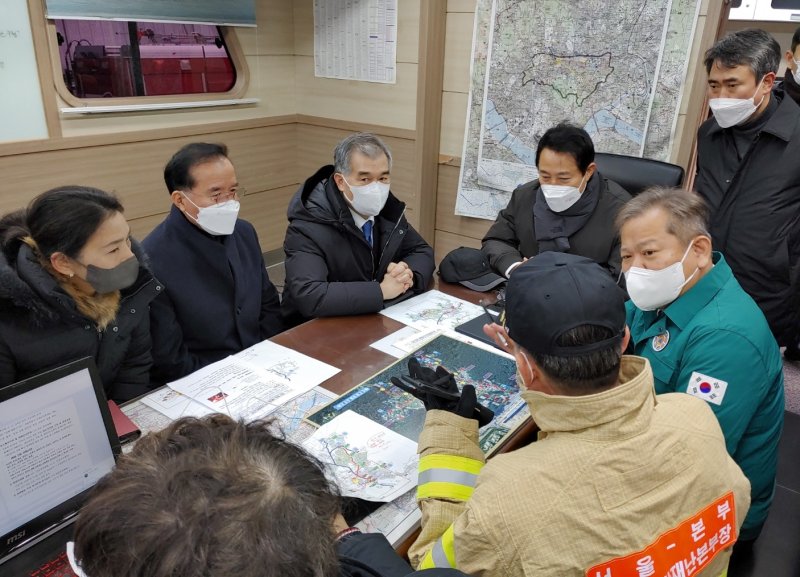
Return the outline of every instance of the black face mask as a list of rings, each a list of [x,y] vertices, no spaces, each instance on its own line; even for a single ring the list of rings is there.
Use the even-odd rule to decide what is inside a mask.
[[[112,268],[106,269],[97,267],[93,265],[84,265],[87,270],[86,281],[94,288],[97,293],[105,294],[126,288],[132,285],[138,277],[139,271],[139,262],[135,255]]]

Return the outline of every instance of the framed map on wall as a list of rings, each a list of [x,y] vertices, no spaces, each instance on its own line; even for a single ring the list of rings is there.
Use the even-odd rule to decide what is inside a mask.
[[[701,3],[697,0],[655,0],[643,3],[637,0],[571,2],[566,0],[477,0],[467,121],[455,214],[494,220],[517,186],[537,178],[535,154],[539,138],[549,128],[565,120],[588,131],[597,151],[669,161],[684,92],[690,52]]]

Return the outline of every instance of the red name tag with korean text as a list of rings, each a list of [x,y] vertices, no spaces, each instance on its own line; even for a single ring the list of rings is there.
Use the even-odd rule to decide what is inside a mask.
[[[660,536],[652,543],[641,551],[596,565],[586,571],[585,577],[689,577],[701,571],[721,551],[731,546],[737,539],[735,515],[735,505],[733,492],[729,492],[706,508]]]

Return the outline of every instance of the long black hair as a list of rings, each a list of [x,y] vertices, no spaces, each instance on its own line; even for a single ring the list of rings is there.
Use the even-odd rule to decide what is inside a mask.
[[[0,243],[4,252],[10,260],[15,260],[19,245],[24,237],[29,236],[33,238],[42,257],[48,260],[53,253],[60,252],[71,258],[77,258],[88,240],[108,217],[117,212],[123,212],[123,207],[116,197],[99,189],[85,186],[69,185],[49,190],[34,198],[27,208],[7,214],[0,221]]]

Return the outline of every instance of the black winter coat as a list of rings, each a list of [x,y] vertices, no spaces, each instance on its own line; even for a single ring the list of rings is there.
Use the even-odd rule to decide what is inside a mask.
[[[714,249],[722,252],[740,284],[761,308],[779,345],[790,344],[797,339],[800,322],[800,178],[800,108],[792,99],[772,93],[772,97],[781,101],[746,153],[735,172],[730,170],[723,161],[725,148],[734,146],[730,129],[722,129],[713,118],[706,121],[698,131],[698,161],[695,188],[707,201],[711,209],[711,233]]]
[[[432,248],[407,221],[404,215],[405,205],[390,193],[382,211],[375,217],[373,250],[363,236],[333,180],[333,166],[325,166],[305,182],[291,200],[288,210],[289,224],[284,241],[286,278],[282,304],[285,320],[289,326],[316,317],[365,314],[377,312],[385,306],[379,284],[391,262],[405,261],[414,273],[414,286],[408,291],[415,295],[428,289],[435,266]]]
[[[24,243],[20,245],[17,254],[0,253],[0,388],[44,371],[87,356],[94,358],[107,397],[120,403],[150,391],[149,372],[152,364],[148,309],[151,302],[162,290],[162,286],[153,276],[147,266],[144,253],[135,241],[131,247],[140,262],[139,276],[134,284],[121,292],[121,300],[117,318],[102,331],[98,331],[93,321],[81,314],[77,309],[74,301],[58,284],[54,277],[41,267],[31,248]]]
[[[152,303],[151,314],[154,364],[152,378],[155,383],[163,383],[180,378],[206,365],[238,352],[278,333],[283,329],[278,292],[268,277],[256,231],[250,222],[238,219],[232,235],[212,236],[191,223],[174,205],[167,218],[152,231],[142,243],[150,258],[152,269],[167,289]]]
[[[482,240],[482,250],[497,273],[503,276],[511,264],[521,261],[523,257],[530,258],[538,254],[538,244],[534,228],[533,206],[540,187],[538,179],[515,188],[507,207],[500,211],[496,220]],[[621,208],[632,196],[616,182],[603,178],[598,172],[597,177],[601,179],[600,194],[596,208],[584,226],[569,238],[570,248],[568,252],[592,259],[606,268],[616,280],[620,272],[620,243],[614,221]]]
[[[346,537],[344,541],[337,544],[337,551],[339,556],[340,570],[339,577],[466,577],[465,573],[452,569],[431,569],[414,572],[408,563],[400,558],[383,535],[376,533],[356,534]]]

